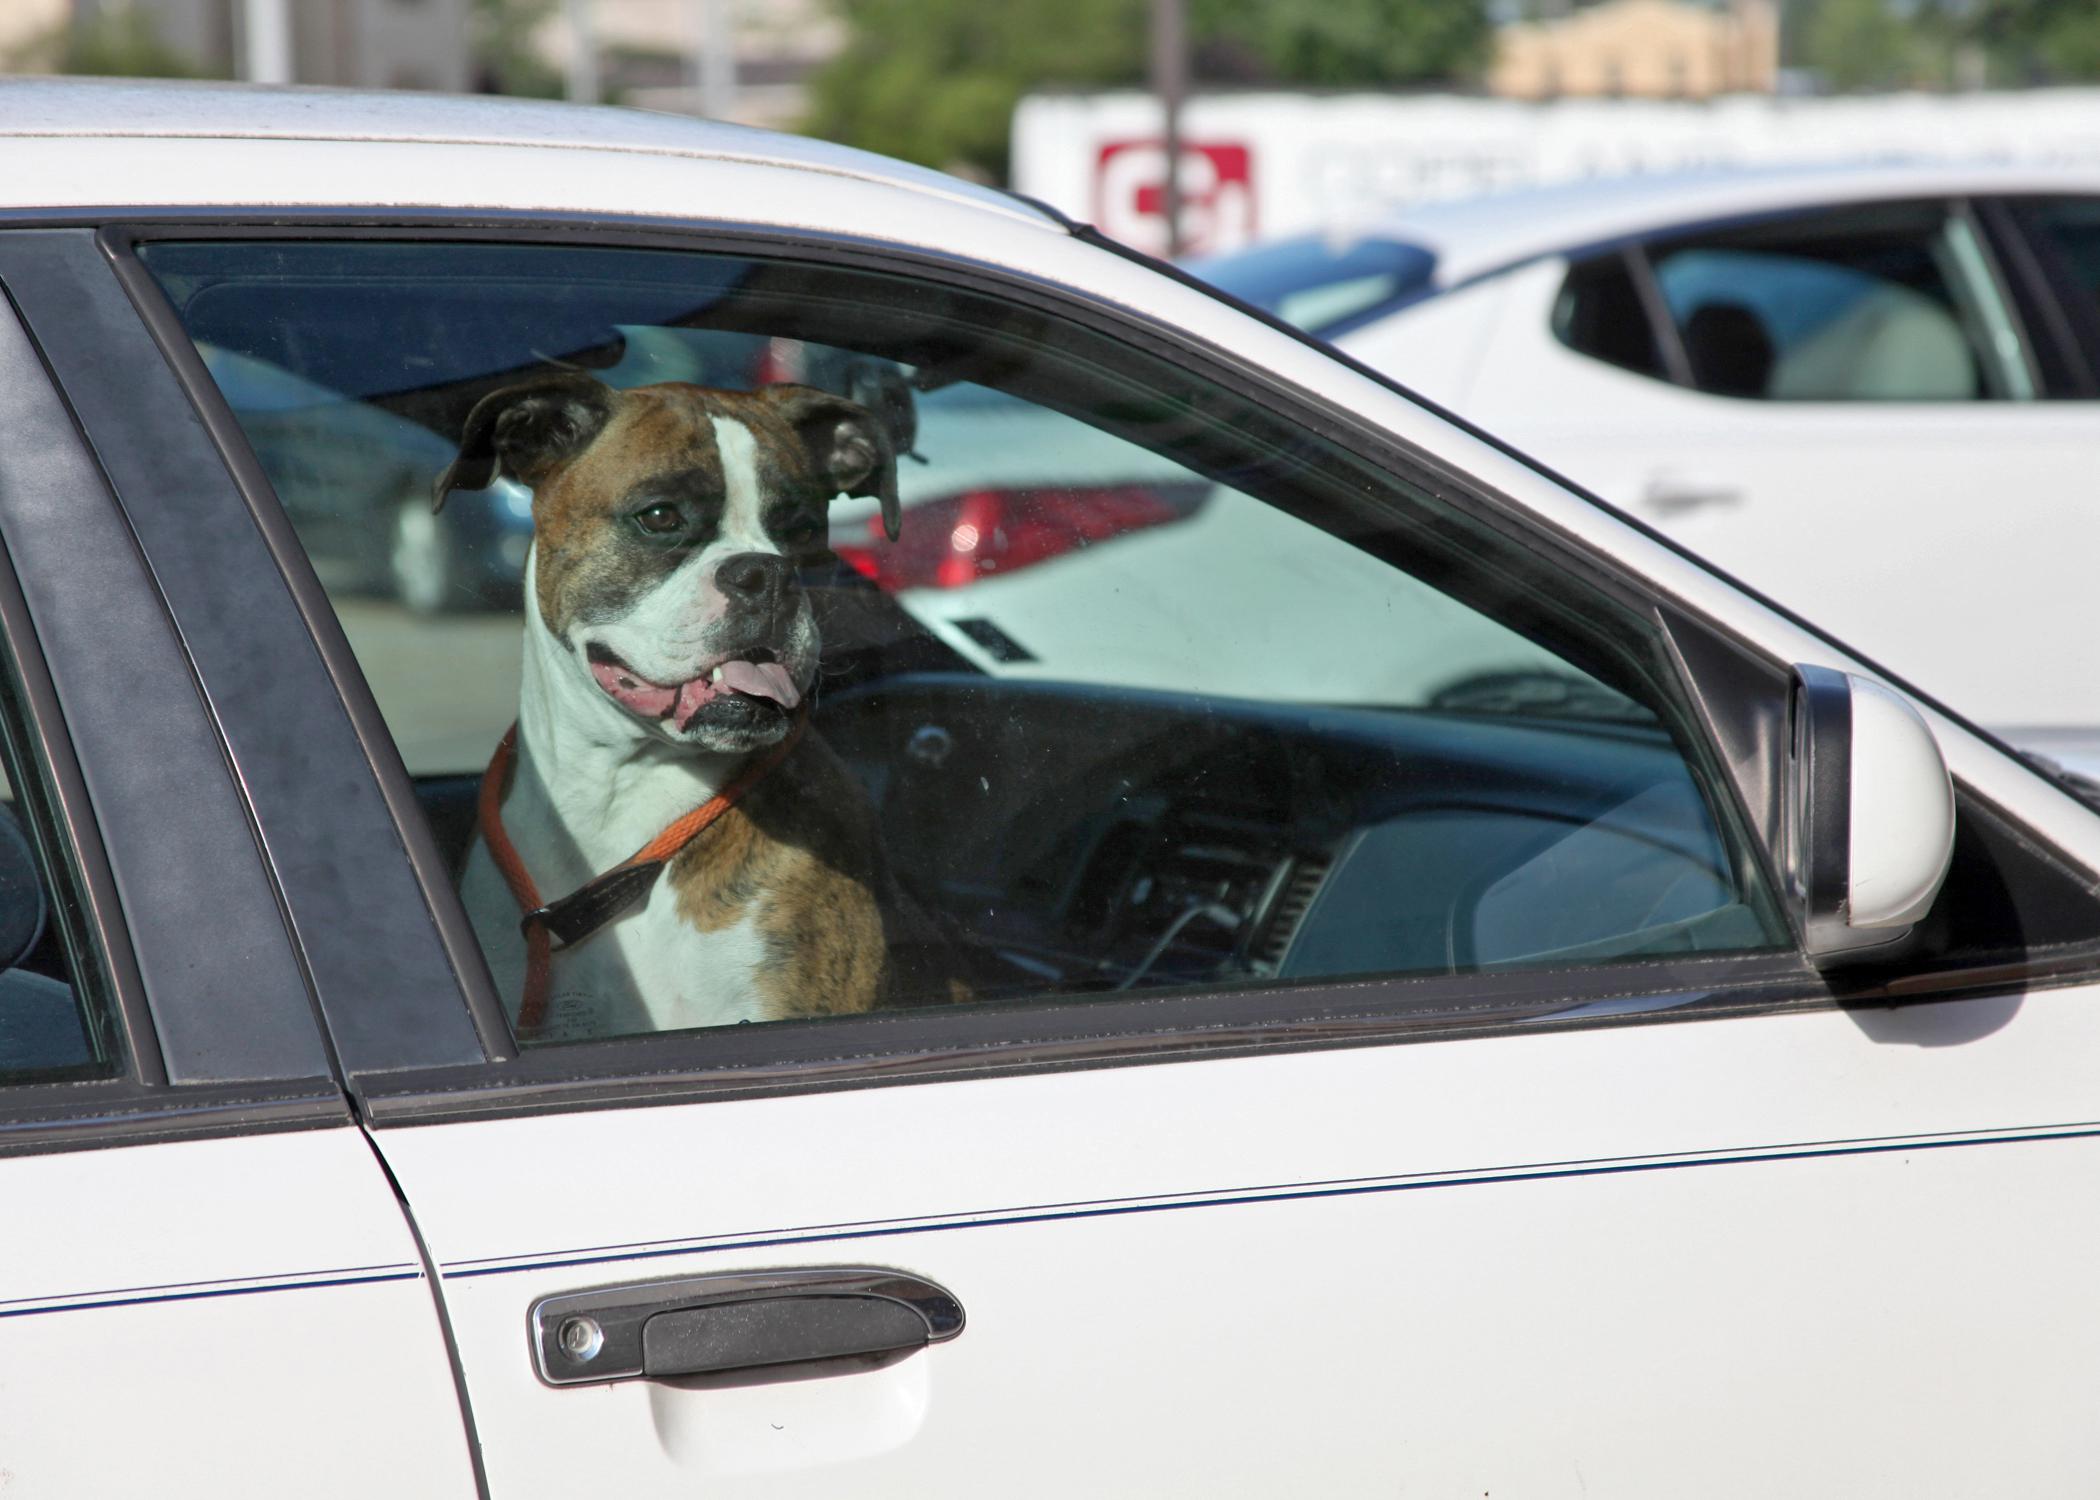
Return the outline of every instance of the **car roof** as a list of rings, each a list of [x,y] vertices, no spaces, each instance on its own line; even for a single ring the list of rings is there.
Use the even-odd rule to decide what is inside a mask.
[[[409,143],[437,147],[515,148],[533,153],[541,190],[527,207],[588,212],[607,207],[594,187],[607,152],[645,158],[749,164],[876,185],[1060,229],[1050,216],[1017,198],[946,174],[808,138],[666,113],[509,98],[158,80],[54,78],[0,78],[0,136],[14,173],[36,166],[40,145],[47,161],[78,163],[81,145],[101,145],[104,171],[39,173],[35,206],[106,207],[168,201],[162,196],[137,196],[136,176],[125,171],[124,141],[151,143],[163,162],[174,152],[190,182],[225,181],[224,205],[252,203],[240,193],[242,163],[257,158],[245,145],[298,142],[370,147],[389,173],[388,202],[442,204],[461,189],[458,156],[393,149]],[[318,185],[309,202],[329,201]]]
[[[1412,205],[1357,221],[1327,236],[1338,245],[1379,238],[1417,244],[1437,255],[1434,283],[1446,287],[1541,256],[1632,238],[1662,230],[1748,217],[1798,207],[1954,195],[2063,192],[2100,193],[2100,167],[2029,166],[1997,163],[1898,163],[1890,164],[1814,164],[1713,168],[1589,179]]]

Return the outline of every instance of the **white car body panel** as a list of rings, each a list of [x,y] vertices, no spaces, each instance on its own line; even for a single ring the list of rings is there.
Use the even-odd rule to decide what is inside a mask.
[[[0,1263],[0,1491],[29,1500],[282,1494],[362,1500],[372,1495],[473,1496],[476,1486],[433,1294],[399,1202],[361,1132],[339,1128],[12,1158],[0,1162],[0,1193],[9,1221]]]
[[[2100,1309],[2088,1248],[2100,1232],[2100,1128],[2092,1062],[2100,1042],[2100,985],[1955,1003],[1455,1039],[709,1102],[392,1127],[372,1132],[437,1266],[494,1495],[1354,1494],[1939,1495],[2084,1492],[2100,1480],[2100,1441],[2089,1419]],[[1281,331],[975,191],[739,158],[696,125],[610,126],[618,148],[252,139],[197,105],[193,139],[49,139],[10,125],[5,203],[496,209],[840,232],[1011,269],[1216,345],[1464,472],[1532,519],[1596,549],[1769,655],[1874,675],[1843,650],[1520,459]],[[248,1237],[255,1276],[315,1268],[313,1245],[403,1271],[399,1281],[329,1291],[329,1311],[422,1360],[324,1370],[295,1382],[262,1360],[270,1295],[155,1305],[138,1383],[110,1399],[240,1400],[261,1426],[341,1401],[400,1424],[358,1470],[308,1465],[277,1491],[431,1492],[401,1472],[461,1473],[457,1421],[407,1234],[358,1138],[334,1132],[263,1138],[202,1201],[162,1164],[224,1143],[0,1162],[35,1221],[82,1226],[31,1248],[10,1283],[65,1294],[212,1274],[184,1245]],[[970,1316],[954,1343],[816,1376],[548,1387],[534,1374],[525,1318],[538,1296],[708,1272],[826,1264],[895,1265],[949,1286]],[[1943,711],[1921,705],[1957,781],[2100,872],[2100,819]],[[0,1361],[15,1394],[70,1358],[60,1391],[109,1382],[115,1340],[60,1340],[60,1319],[27,1317],[29,1362]],[[87,1276],[75,1263],[148,1215],[187,1228]],[[499,131],[502,110],[448,106],[427,132]],[[185,1387],[192,1339],[221,1343],[204,1381]],[[109,1493],[178,1493],[172,1465]],[[322,100],[305,130],[344,134],[346,106]],[[74,1439],[54,1395],[35,1441]],[[326,1143],[298,1174],[285,1170],[298,1144]],[[220,1470],[192,1493],[238,1490]]]
[[[1995,1001],[1376,1048],[392,1131],[382,1138],[438,1254],[496,1494],[771,1495],[969,1493],[992,1463],[1011,1495],[1377,1493],[1400,1478],[1427,1491],[1626,1496],[2067,1492],[2100,1469],[2100,1442],[2082,1416],[2100,1289],[2083,1265],[2100,1210],[2068,1186],[2100,1169],[2090,1110],[2095,994],[2068,991]],[[525,1307],[540,1295],[728,1270],[859,1263],[902,1268],[954,1290],[970,1317],[958,1340],[876,1368],[740,1386],[720,1378],[555,1390],[535,1380],[523,1340]]]

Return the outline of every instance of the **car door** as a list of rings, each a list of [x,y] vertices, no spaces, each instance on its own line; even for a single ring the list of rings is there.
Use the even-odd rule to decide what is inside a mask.
[[[1512,271],[1501,320],[1459,409],[1898,671],[2016,739],[2083,756],[2100,743],[2100,669],[2083,603],[2084,560],[2099,546],[2087,472],[2100,420],[2054,367],[2060,317],[2045,302],[2015,300],[1980,220],[1968,206],[1935,202],[1823,208],[1653,239],[1640,248]]]
[[[925,463],[890,543],[872,502],[833,504],[834,570],[811,568],[829,653],[815,728],[863,789],[900,885],[942,925],[971,993],[862,1014],[547,1038],[481,964],[450,880],[471,847],[482,758],[506,729],[524,619],[497,611],[421,619],[389,598],[322,590],[296,550],[281,560],[389,800],[364,816],[407,846],[450,952],[395,955],[404,979],[459,973],[451,1011],[482,1028],[484,1059],[437,1055],[432,1033],[322,1000],[364,1116],[435,1264],[492,1493],[753,1494],[1700,1493],[2068,1491],[2100,1474],[2084,1406],[2100,1304],[2085,1266],[2096,1140],[2094,818],[1939,715],[1961,787],[1955,870],[1912,950],[1845,977],[1805,963],[1771,873],[1789,654],[1849,661],[1504,458],[1262,327],[1099,250],[1064,261],[1065,285],[918,252],[729,232],[299,225],[134,225],[104,242],[264,515],[282,483],[196,345],[233,350],[461,441],[469,410],[494,388],[585,367],[613,391],[694,377],[716,331],[757,332],[782,348],[716,385],[762,385],[779,357],[879,359],[947,407],[916,434]],[[1277,381],[1268,365],[1355,392],[1361,412]],[[458,287],[474,288],[471,317],[434,316]],[[1171,315],[1209,317],[1207,344],[1178,334]],[[286,891],[296,928],[326,893]]]
[[[157,462],[137,426],[93,450],[48,371],[93,368],[101,399],[120,401],[122,356],[91,317],[55,317],[32,331],[10,307],[53,309],[55,252],[78,248],[96,275],[91,234],[0,233],[0,529],[0,756],[6,771],[0,822],[0,1196],[7,1216],[0,1271],[0,1490],[25,1496],[474,1494],[475,1476],[440,1313],[412,1230],[340,1087],[222,738],[158,586],[109,487]],[[184,480],[157,473],[140,530],[198,527],[238,553],[245,539],[211,508],[210,472],[225,473],[204,444],[205,467]],[[174,433],[203,444],[193,415],[176,403]]]

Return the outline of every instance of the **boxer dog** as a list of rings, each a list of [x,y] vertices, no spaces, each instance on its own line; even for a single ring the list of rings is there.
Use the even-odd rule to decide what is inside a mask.
[[[872,810],[842,763],[799,724],[818,669],[818,634],[796,561],[826,551],[828,501],[839,494],[876,497],[893,538],[899,519],[892,435],[868,409],[819,389],[783,384],[742,392],[668,383],[618,391],[582,374],[560,374],[494,391],[467,416],[460,452],[436,484],[436,498],[507,475],[532,489],[534,533],[524,579],[525,647],[514,755],[492,770],[461,890],[500,990],[517,1019],[528,970],[524,892],[595,906],[596,925],[540,962],[543,997],[522,1020],[522,1033],[550,1041],[869,1009],[899,997],[890,952],[903,918],[878,850]],[[742,797],[647,877],[606,897],[583,891],[727,788]],[[520,888],[497,852],[506,839],[530,880]]]

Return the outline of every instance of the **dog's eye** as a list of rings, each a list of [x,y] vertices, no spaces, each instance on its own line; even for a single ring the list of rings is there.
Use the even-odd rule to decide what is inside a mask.
[[[802,517],[791,521],[781,528],[780,541],[794,547],[803,547],[812,543],[823,533],[819,523],[809,517]]]
[[[658,503],[634,514],[632,518],[644,532],[656,535],[668,534],[682,529],[684,522],[678,507],[669,503]]]

